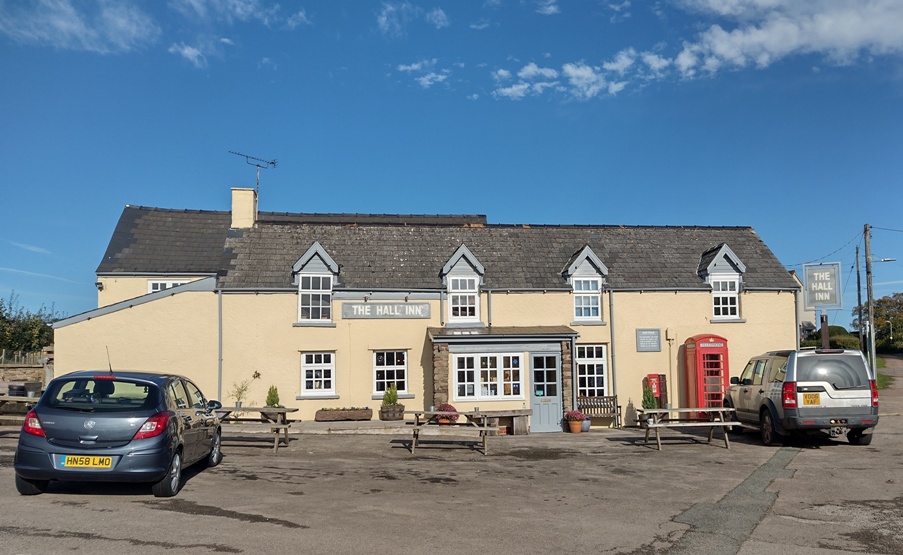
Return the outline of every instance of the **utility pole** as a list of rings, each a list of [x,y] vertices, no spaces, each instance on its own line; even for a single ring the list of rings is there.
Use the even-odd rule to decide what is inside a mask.
[[[875,380],[877,376],[876,369],[876,351],[874,321],[874,307],[872,283],[871,248],[870,247],[870,225],[865,223],[864,230],[866,271],[868,310],[869,355],[869,360],[872,370],[872,375]]]
[[[860,261],[859,245],[857,244],[855,249],[856,253],[856,264],[857,286],[857,292],[858,326],[859,346],[861,351],[865,352],[865,346],[863,340],[863,315],[861,293],[861,284]]]

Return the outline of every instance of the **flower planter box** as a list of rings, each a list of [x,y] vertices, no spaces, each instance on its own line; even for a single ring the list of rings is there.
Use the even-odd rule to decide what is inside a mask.
[[[321,422],[336,421],[359,421],[372,419],[372,409],[360,409],[358,410],[318,410],[315,414],[315,421]]]

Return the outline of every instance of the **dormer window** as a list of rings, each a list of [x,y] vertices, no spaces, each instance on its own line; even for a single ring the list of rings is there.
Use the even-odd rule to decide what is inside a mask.
[[[320,320],[331,320],[332,276],[324,275],[301,275],[300,279],[299,292],[300,297],[299,304],[299,321]]]
[[[450,321],[474,320],[478,318],[479,308],[479,294],[476,278],[451,278],[449,281],[449,295],[450,317]]]
[[[567,265],[562,269],[562,275],[573,288],[573,312],[574,320],[573,324],[582,325],[604,324],[602,316],[602,290],[605,284],[608,273],[607,267],[593,251],[589,245],[584,245],[581,249],[575,252],[570,258]]]
[[[718,319],[729,318],[734,319],[739,317],[738,299],[739,287],[739,276],[730,279],[725,277],[720,276],[717,278],[712,278],[711,282],[713,298],[713,318]]]
[[[298,287],[299,298],[298,305],[298,323],[302,325],[332,325],[332,296],[339,270],[338,266],[321,245],[316,241],[293,266],[292,271],[295,283]]]
[[[480,289],[485,269],[466,245],[462,244],[455,252],[443,267],[440,274],[447,289],[448,309],[448,324],[477,325],[480,321],[481,312],[480,303]]]
[[[574,302],[574,316],[575,320],[601,320],[600,304],[601,298],[601,281],[597,278],[573,278]]]
[[[742,286],[742,274],[746,272],[746,267],[728,245],[722,243],[702,254],[698,271],[699,275],[705,279],[712,291],[712,321],[728,321],[735,322],[742,321],[740,312],[739,297]]]

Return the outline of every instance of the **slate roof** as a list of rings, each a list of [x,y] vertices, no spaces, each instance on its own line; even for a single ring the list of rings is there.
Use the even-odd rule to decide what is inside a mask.
[[[566,226],[487,224],[484,216],[309,214],[260,213],[255,228],[229,231],[231,217],[228,212],[175,210],[126,206],[97,274],[110,273],[208,272],[218,274],[220,288],[293,288],[291,267],[316,240],[341,267],[336,289],[442,289],[440,270],[456,250],[464,243],[485,268],[484,289],[567,289],[562,273],[577,252],[588,244],[609,270],[607,285],[615,289],[708,289],[698,272],[701,257],[724,242],[746,264],[745,288],[794,290],[799,287],[751,227],[641,226]]]

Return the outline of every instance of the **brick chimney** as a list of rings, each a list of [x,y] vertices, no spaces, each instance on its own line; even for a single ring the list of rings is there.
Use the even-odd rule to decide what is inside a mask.
[[[258,212],[258,204],[257,193],[254,189],[242,188],[232,188],[232,220],[231,227],[234,229],[244,229],[253,227],[256,221]]]

